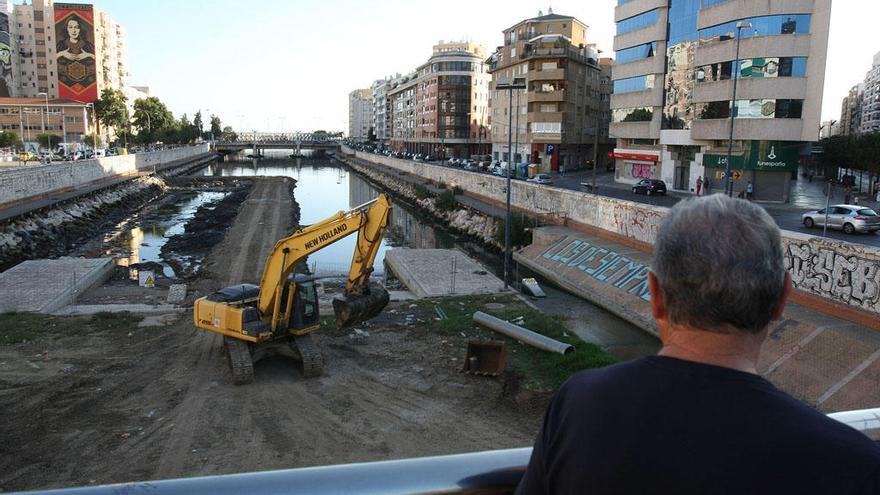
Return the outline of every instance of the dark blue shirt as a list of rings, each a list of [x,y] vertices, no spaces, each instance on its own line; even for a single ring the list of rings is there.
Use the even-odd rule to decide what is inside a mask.
[[[857,430],[829,418],[783,392],[759,376],[725,368],[665,357],[654,356],[574,375],[561,387],[545,414],[544,423],[536,441],[528,469],[516,493],[521,494],[762,494],[880,494],[880,447]]]

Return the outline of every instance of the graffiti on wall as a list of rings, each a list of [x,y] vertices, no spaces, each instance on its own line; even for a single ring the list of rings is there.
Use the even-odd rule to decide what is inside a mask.
[[[546,259],[557,262],[567,267],[576,269],[596,280],[613,286],[646,301],[651,300],[648,288],[648,276],[649,268],[645,265],[604,247],[596,246],[582,239],[575,239],[565,236],[545,250],[542,256]]]
[[[785,247],[785,266],[791,275],[794,286],[801,290],[880,314],[880,263],[876,260],[868,259],[853,255],[841,254],[840,249],[832,249],[806,243],[786,242]]]
[[[11,48],[10,25],[8,13],[0,12],[0,97],[12,97],[13,91],[12,50]]]

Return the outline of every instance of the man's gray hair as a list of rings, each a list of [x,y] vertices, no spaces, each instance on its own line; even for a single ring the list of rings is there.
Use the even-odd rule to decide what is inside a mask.
[[[726,324],[747,332],[758,333],[767,326],[778,306],[780,296],[784,288],[785,273],[780,230],[765,209],[744,200],[729,198],[721,193],[679,202],[668,214],[661,224],[653,250],[652,269],[662,289],[669,320],[672,324],[683,324],[709,331],[723,331]]]

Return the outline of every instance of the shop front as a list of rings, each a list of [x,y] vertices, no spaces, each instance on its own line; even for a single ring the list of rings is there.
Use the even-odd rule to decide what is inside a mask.
[[[796,174],[800,160],[801,143],[766,141],[751,141],[747,143],[745,152],[732,155],[730,168],[734,194],[745,193],[750,182],[753,187],[752,199],[761,201],[786,202],[790,201],[790,190],[791,180]],[[727,166],[727,154],[705,153],[703,157],[703,164],[711,192],[723,192],[725,187]]]
[[[634,184],[639,181],[646,178],[659,178],[660,172],[658,164],[660,160],[660,156],[659,152],[621,150],[617,149],[607,156],[615,162],[615,181],[628,184]]]

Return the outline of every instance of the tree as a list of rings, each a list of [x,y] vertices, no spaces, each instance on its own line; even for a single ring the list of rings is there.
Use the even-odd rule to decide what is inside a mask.
[[[198,135],[201,136],[204,131],[204,127],[202,115],[200,109],[195,115],[194,120],[193,118],[193,123],[198,132]]]
[[[59,142],[59,138],[51,134],[47,133],[41,133],[36,136],[37,142],[41,147],[51,151],[52,144],[56,144]]]
[[[156,141],[157,137],[166,135],[167,128],[173,127],[175,120],[173,114],[167,108],[165,104],[156,97],[148,97],[148,98],[136,100],[134,104],[135,111],[133,117],[133,123],[138,130],[138,140],[143,143],[150,143]]]
[[[102,137],[98,133],[93,133],[86,136],[85,141],[85,145],[91,146],[102,147],[104,144]]]
[[[9,130],[5,130],[0,133],[0,148],[11,148],[19,146],[20,142],[20,138],[17,132]]]
[[[116,130],[118,135],[121,129],[127,129],[128,123],[127,98],[124,93],[120,90],[108,88],[103,90],[100,99],[95,101],[96,127],[100,133],[100,123]]]
[[[222,126],[220,118],[216,115],[212,115],[210,123],[210,132],[212,137],[216,139],[222,135]]]
[[[237,141],[237,134],[231,126],[225,126],[222,131],[221,136],[220,134],[220,139],[224,141]]]

